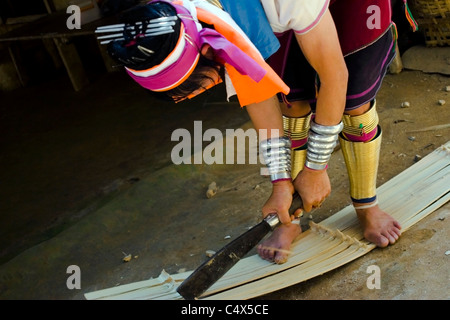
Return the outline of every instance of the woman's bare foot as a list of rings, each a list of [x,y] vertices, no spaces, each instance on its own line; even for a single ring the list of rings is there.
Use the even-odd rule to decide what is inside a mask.
[[[390,244],[394,244],[401,234],[401,226],[394,218],[380,209],[378,205],[372,207],[363,209],[359,209],[355,205],[356,212],[364,230],[364,237],[369,241],[375,244],[379,247],[385,247]]]
[[[297,236],[301,234],[301,229],[299,225],[294,223],[287,225],[283,224],[277,227],[268,238],[259,244],[257,248],[259,256],[264,259],[278,264],[282,264],[286,262],[290,253],[290,248],[292,243]]]

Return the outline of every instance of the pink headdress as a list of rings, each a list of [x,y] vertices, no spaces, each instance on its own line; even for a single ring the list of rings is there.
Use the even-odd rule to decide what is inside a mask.
[[[266,70],[235,45],[229,41],[219,33],[213,29],[201,27],[196,18],[195,10],[194,6],[186,0],[186,6],[163,0],[159,0],[148,3],[159,2],[164,2],[170,4],[175,8],[178,17],[181,21],[181,26],[178,40],[175,47],[169,55],[161,63],[146,70],[136,70],[126,67],[128,74],[138,83],[145,88],[154,91],[165,91],[173,89],[179,85],[189,77],[195,68],[200,57],[202,45],[209,44],[214,53],[215,58],[219,63],[232,65],[241,75],[247,75],[257,83],[266,75]]]

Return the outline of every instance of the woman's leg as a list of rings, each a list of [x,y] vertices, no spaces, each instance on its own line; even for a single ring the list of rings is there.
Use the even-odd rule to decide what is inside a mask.
[[[291,175],[293,180],[302,169],[306,158],[306,143],[310,125],[311,113],[311,109],[308,102],[304,101],[298,101],[287,104],[281,103],[281,110],[283,114],[283,122],[284,134],[290,138],[292,143],[291,158],[291,166],[292,170]],[[281,264],[287,261],[290,251],[290,246],[295,239],[301,232],[299,219],[295,219],[290,225],[281,225],[275,229],[269,237],[258,246],[258,253],[262,258],[276,263]]]
[[[346,164],[348,172],[350,184],[350,193],[356,213],[363,227],[365,238],[380,247],[384,247],[395,242],[399,237],[401,233],[401,227],[397,221],[379,207],[376,194],[377,176],[382,135],[381,129],[378,123],[378,115],[376,109],[376,100],[373,101],[346,113],[343,118],[344,128],[340,136],[340,142],[341,148]]]

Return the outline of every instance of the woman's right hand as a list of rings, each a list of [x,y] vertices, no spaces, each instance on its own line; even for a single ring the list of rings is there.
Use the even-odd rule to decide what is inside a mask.
[[[313,170],[305,167],[297,176],[294,181],[294,185],[295,189],[301,197],[303,204],[303,208],[305,212],[310,212],[314,208],[320,207],[324,200],[330,195],[331,191],[331,186],[329,178],[326,169],[322,170]]]

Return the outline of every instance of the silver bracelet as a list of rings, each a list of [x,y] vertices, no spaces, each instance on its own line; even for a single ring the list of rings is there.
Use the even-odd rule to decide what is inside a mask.
[[[267,165],[272,182],[282,179],[291,179],[291,142],[289,138],[282,136],[284,137],[270,138],[265,140],[260,143],[260,151],[262,154],[266,165]]]
[[[325,169],[333,151],[337,144],[338,134],[342,131],[343,127],[342,121],[337,125],[331,126],[327,126],[319,125],[313,121],[311,122],[310,131],[308,137],[308,145],[305,166],[311,169],[317,170],[321,170]]]
[[[313,121],[311,121],[310,129],[315,132],[319,134],[326,135],[337,135],[342,131],[343,127],[343,123],[342,120],[339,124],[331,126],[326,126],[318,124]]]

